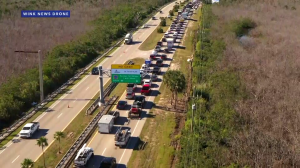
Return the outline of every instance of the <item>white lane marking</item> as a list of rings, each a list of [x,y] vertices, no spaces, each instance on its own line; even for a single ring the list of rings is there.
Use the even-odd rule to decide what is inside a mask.
[[[78,100],[76,99],[74,100],[72,101],[74,102]]]
[[[20,155],[19,155],[10,163],[13,163],[18,159]]]
[[[123,152],[121,157],[118,163],[121,163],[121,161],[127,149],[126,148]],[[137,125],[138,125],[140,120],[139,119],[132,133],[132,135],[133,135],[137,127]],[[130,140],[129,139],[129,141],[130,141]],[[128,144],[129,144],[129,143],[128,142]]]
[[[62,114],[62,113],[57,117],[58,119]]]
[[[90,88],[88,87],[85,89],[88,90]]]
[[[106,151],[106,147],[102,153],[103,156],[105,151]]]
[[[37,122],[47,114],[47,112],[44,112],[44,114],[39,116],[35,121],[36,122]],[[50,109],[50,108],[49,107],[49,109]],[[47,108],[47,110],[48,110],[48,109]]]

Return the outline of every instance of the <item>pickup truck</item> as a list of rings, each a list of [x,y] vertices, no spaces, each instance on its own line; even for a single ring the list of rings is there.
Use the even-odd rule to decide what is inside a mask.
[[[151,88],[149,84],[146,84],[145,86],[144,84],[141,90],[141,94],[144,95],[149,95],[151,91]]]
[[[110,111],[106,114],[111,115],[114,117],[114,122],[116,122],[116,121],[120,116],[120,112],[118,111]]]
[[[32,137],[32,136],[35,132],[39,130],[39,126],[40,126],[39,122],[30,122],[32,123],[27,123],[20,132],[19,136],[22,138],[28,138]]]
[[[125,91],[129,92],[132,92],[136,89],[137,85],[133,83],[128,83],[127,86],[127,90]]]
[[[155,66],[152,71],[152,74],[158,75],[161,74],[161,68],[157,66]]]

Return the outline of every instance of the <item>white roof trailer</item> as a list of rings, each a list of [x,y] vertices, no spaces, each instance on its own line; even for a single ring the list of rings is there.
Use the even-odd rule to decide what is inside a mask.
[[[110,133],[114,124],[114,116],[110,115],[103,115],[99,121],[98,124],[98,132],[103,133]]]
[[[172,49],[172,48],[174,44],[174,39],[172,38],[168,38],[166,39],[167,41],[167,46],[169,50]]]

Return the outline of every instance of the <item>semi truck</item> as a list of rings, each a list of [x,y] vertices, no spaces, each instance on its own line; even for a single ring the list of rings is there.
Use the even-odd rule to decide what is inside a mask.
[[[124,43],[126,44],[130,44],[133,40],[133,37],[131,33],[127,33],[129,34],[126,34]]]
[[[39,126],[40,126],[39,122],[29,122],[31,123],[27,123],[20,132],[19,135],[19,137],[24,138],[31,138],[34,133],[39,130]]]
[[[113,115],[103,115],[99,121],[98,124],[98,132],[101,133],[110,133],[113,127],[115,118]]]

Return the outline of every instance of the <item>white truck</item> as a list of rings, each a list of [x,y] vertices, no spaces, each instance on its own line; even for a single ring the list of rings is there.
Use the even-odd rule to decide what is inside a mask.
[[[31,138],[34,133],[39,130],[39,126],[40,126],[39,122],[29,122],[31,123],[27,123],[20,132],[19,135],[19,137],[24,138]]]
[[[168,50],[171,50],[174,44],[174,39],[170,38],[168,38],[167,41],[167,46]]]
[[[126,34],[124,43],[126,44],[130,44],[133,40],[132,34],[131,33],[127,33],[129,34]]]
[[[74,160],[74,167],[81,167],[86,166],[90,158],[94,156],[94,152],[92,148],[88,147],[87,148],[85,143],[83,146],[78,152]]]
[[[98,132],[101,133],[110,133],[113,127],[114,123],[114,116],[112,115],[103,115],[99,121],[98,124]]]

